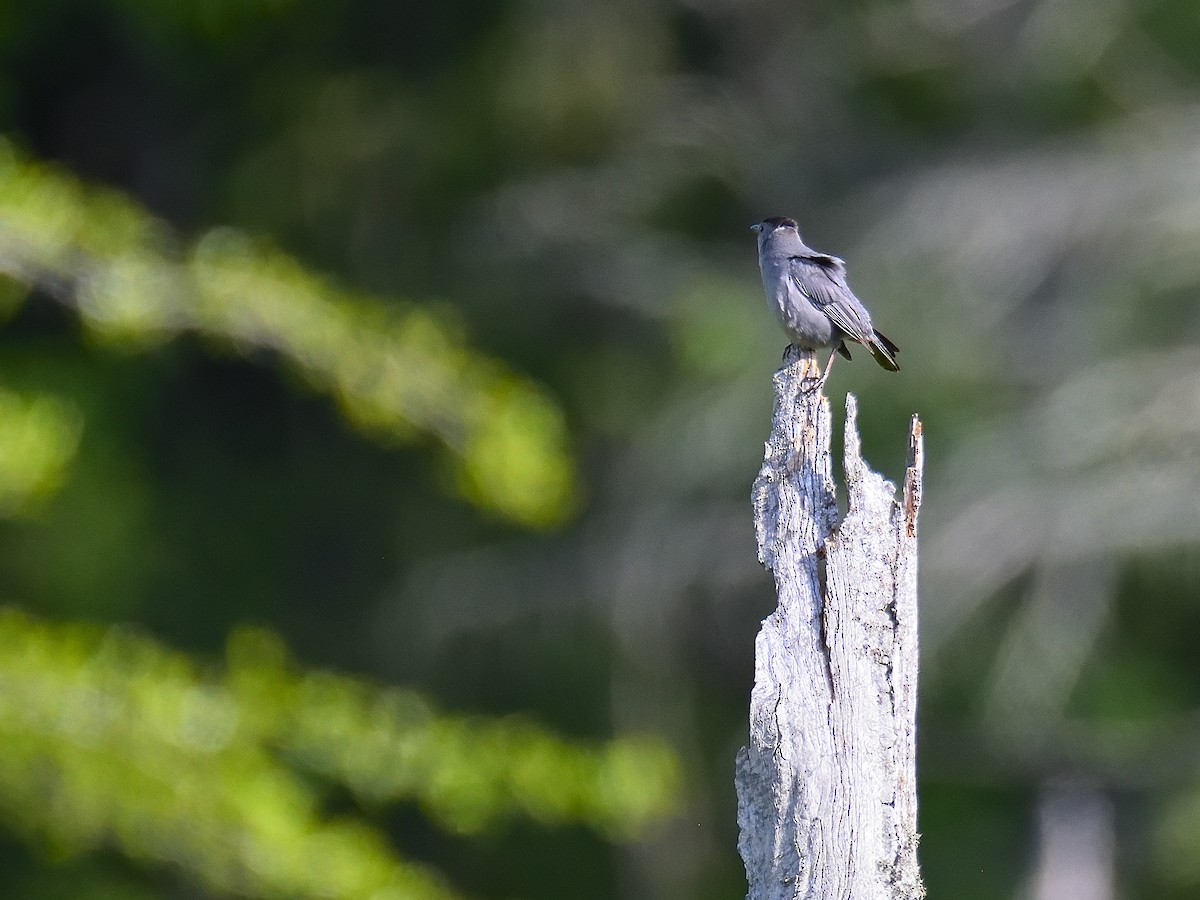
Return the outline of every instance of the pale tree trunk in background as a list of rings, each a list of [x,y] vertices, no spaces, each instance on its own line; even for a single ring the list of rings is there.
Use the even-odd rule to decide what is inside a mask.
[[[775,576],[779,608],[765,619],[756,643],[756,671],[750,711],[750,742],[737,759],[739,848],[747,869],[750,900],[916,900],[924,895],[916,857],[915,715],[917,683],[917,519],[922,483],[921,425],[913,416],[902,500],[896,501],[894,487],[866,466],[860,455],[856,399],[848,395],[844,450],[848,513],[839,521],[831,463],[831,420],[828,401],[817,392],[804,392],[803,377],[812,373],[811,360],[803,357],[775,374],[776,404],[765,460],[752,492],[760,560]]]
[[[1115,896],[1115,863],[1116,845],[1113,803],[1098,787],[1083,780],[1048,781],[1042,785],[1038,807],[1038,835],[1037,862],[1031,886],[1024,896],[1032,900],[1112,900]]]

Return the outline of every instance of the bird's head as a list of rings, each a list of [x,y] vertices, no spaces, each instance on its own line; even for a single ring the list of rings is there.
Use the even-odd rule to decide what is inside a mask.
[[[768,241],[773,245],[782,240],[785,246],[793,241],[800,242],[797,224],[795,220],[787,217],[769,217],[751,226],[751,230],[757,235],[759,247],[762,248],[767,245]]]
[[[782,229],[789,229],[794,232],[798,232],[798,226],[796,220],[786,217],[769,217],[751,226],[751,230],[761,239],[769,236],[776,231]]]

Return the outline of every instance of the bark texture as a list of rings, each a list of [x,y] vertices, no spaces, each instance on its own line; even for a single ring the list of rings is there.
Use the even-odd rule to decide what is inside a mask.
[[[761,563],[774,573],[779,608],[765,619],[756,642],[756,671],[750,711],[750,743],[737,756],[739,847],[749,878],[748,900],[914,900],[924,895],[916,857],[915,717],[917,682],[917,516],[921,498],[922,446],[920,421],[912,417],[905,482],[899,502],[893,485],[867,467],[860,454],[856,398],[847,395],[844,458],[848,511],[839,517],[831,461],[831,421],[828,400],[817,391],[805,392],[805,377],[813,374],[811,359],[803,357],[776,373],[773,425],[752,497]]]

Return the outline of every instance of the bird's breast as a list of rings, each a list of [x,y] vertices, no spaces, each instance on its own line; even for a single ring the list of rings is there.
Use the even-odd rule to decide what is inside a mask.
[[[764,260],[760,266],[767,303],[793,344],[804,349],[813,349],[830,346],[834,341],[834,326],[830,319],[807,297],[799,289],[790,276],[788,261]]]

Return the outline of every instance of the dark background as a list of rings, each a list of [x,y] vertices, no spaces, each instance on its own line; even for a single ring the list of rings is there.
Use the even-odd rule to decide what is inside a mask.
[[[921,857],[930,897],[1050,897],[1050,870],[1067,860],[1068,896],[1088,900],[1087,874],[1125,898],[1200,897],[1200,304],[1200,7],[1189,0],[882,0],[878,2],[394,2],[65,0],[7,5],[0,15],[0,130],[20,164],[120,194],[162,234],[148,245],[173,267],[221,227],[249,234],[252,259],[285,257],[369,309],[428,310],[481,369],[451,367],[465,383],[498,360],[552,410],[548,457],[574,474],[532,514],[515,513],[455,485],[455,440],[420,423],[374,428],[285,347],[241,339],[224,325],[154,319],[113,335],[100,330],[73,285],[86,283],[90,257],[57,256],[16,235],[22,214],[45,224],[11,172],[0,179],[0,269],[7,273],[0,345],[0,545],[0,599],[51,629],[119,624],[191,659],[201,674],[220,667],[229,635],[248,623],[280,636],[301,672],[320,669],[415,690],[449,714],[523,717],[584,746],[647,733],[671,746],[682,778],[673,801],[630,837],[591,827],[582,813],[550,823],[515,814],[461,836],[404,799],[368,804],[335,783],[319,789],[321,815],[358,821],[400,858],[425,861],[475,897],[710,898],[742,896],[731,760],[743,740],[757,622],[772,609],[771,581],[756,563],[748,496],[770,420],[770,379],[785,342],[763,305],[749,224],[771,214],[795,216],[809,245],[847,258],[853,287],[901,350],[899,375],[880,371],[864,352],[838,365],[828,388],[838,420],[845,390],[859,395],[866,456],[891,479],[901,475],[908,416],[923,416],[929,458],[922,528]],[[263,879],[232,888],[187,854],[151,851],[104,823],[75,843],[30,815],[40,791],[16,756],[25,725],[11,724],[0,748],[0,892],[13,897],[319,896],[317,889]],[[65,748],[55,784],[70,797],[70,742],[50,729],[36,739]],[[115,798],[94,772],[98,822]],[[77,215],[101,236],[113,228],[95,209]],[[13,679],[33,665],[16,653],[0,662]],[[422,373],[400,347],[393,356],[405,378]],[[305,780],[304,765],[282,752],[275,763]],[[349,344],[326,370],[355,362]],[[136,814],[138,791],[118,792]]]

